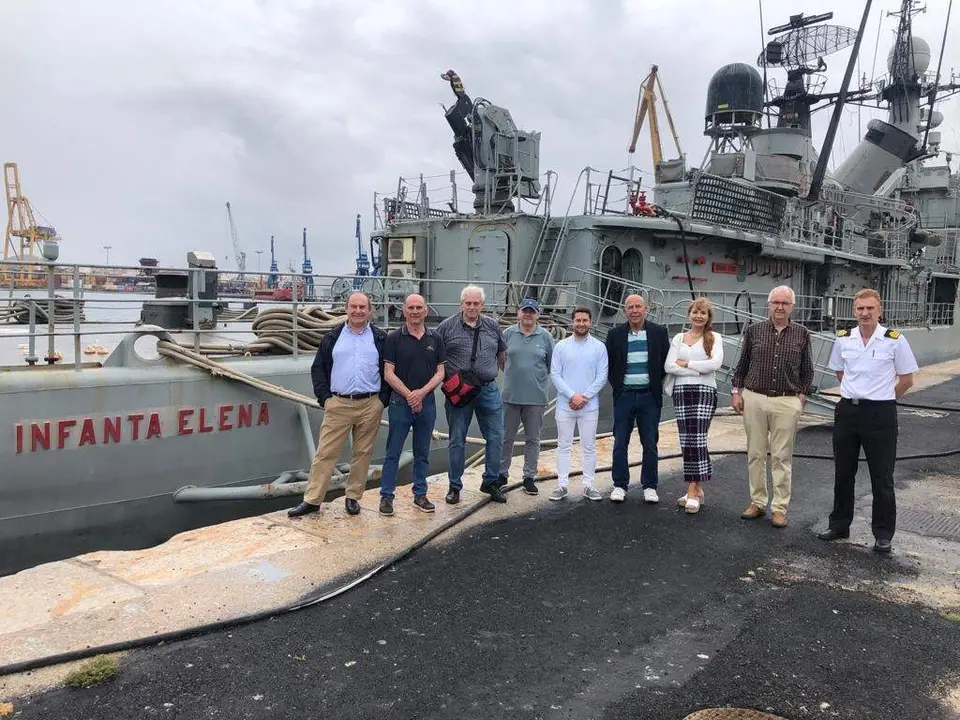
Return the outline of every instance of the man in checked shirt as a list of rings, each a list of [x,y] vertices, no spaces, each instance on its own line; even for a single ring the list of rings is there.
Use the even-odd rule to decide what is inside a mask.
[[[806,328],[790,320],[795,301],[795,292],[789,286],[778,286],[768,294],[769,319],[749,326],[743,334],[740,356],[732,380],[732,408],[743,416],[747,445],[750,503],[740,516],[745,520],[765,517],[769,495],[767,486],[766,455],[770,452],[773,495],[771,506],[771,524],[779,529],[787,526],[786,516],[791,493],[792,460],[797,424],[812,385],[813,375],[810,335]]]

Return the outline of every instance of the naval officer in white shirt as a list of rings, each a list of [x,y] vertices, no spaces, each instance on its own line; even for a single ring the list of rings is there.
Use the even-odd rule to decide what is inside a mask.
[[[904,336],[879,324],[882,309],[880,296],[874,289],[863,289],[855,295],[852,306],[859,325],[850,331],[842,330],[838,332],[829,363],[840,381],[841,400],[836,407],[833,436],[835,467],[835,496],[828,529],[818,537],[828,541],[848,537],[854,511],[854,490],[861,445],[868,464],[873,494],[872,527],[876,552],[889,553],[896,523],[896,506],[893,477],[896,455],[898,427],[896,401],[913,385],[913,375],[919,368],[908,342]]]

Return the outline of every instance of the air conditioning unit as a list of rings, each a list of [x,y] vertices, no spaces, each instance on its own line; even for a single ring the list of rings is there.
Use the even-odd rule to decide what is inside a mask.
[[[416,279],[416,274],[415,265],[412,263],[392,263],[388,265],[387,274],[387,278],[410,279]]]
[[[395,237],[389,239],[387,258],[389,262],[412,263],[416,261],[415,246],[415,239],[412,237]]]

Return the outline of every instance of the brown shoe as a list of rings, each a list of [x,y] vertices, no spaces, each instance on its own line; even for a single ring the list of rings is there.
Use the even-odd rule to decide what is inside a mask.
[[[741,514],[741,519],[755,519],[764,517],[766,513],[765,509],[760,507],[754,503],[750,503]]]
[[[771,523],[773,527],[780,528],[785,528],[787,525],[786,513],[784,512],[776,511],[772,513],[771,519]]]

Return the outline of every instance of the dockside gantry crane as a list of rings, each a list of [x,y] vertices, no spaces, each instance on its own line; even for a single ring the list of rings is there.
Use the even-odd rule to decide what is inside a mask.
[[[7,207],[7,223],[4,244],[3,261],[22,262],[39,261],[43,256],[43,243],[52,240],[60,240],[54,227],[36,225],[34,209],[21,189],[18,167],[16,163],[8,162],[3,165],[4,182]],[[41,281],[31,266],[23,266],[14,271],[4,271],[4,274],[21,286],[31,285]]]
[[[235,225],[232,213],[231,205],[228,200],[226,203],[226,211],[228,230],[232,243],[237,268],[239,273],[238,280],[238,285],[242,287],[245,282],[246,260],[246,253],[241,250],[238,232]]]

